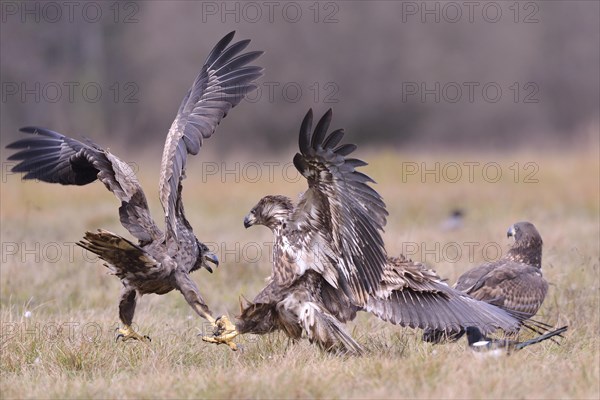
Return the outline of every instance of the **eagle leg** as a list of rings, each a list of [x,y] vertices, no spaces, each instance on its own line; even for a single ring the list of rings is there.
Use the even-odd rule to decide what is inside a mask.
[[[211,343],[220,344],[225,344],[229,346],[231,350],[235,351],[238,349],[237,345],[233,340],[239,333],[234,325],[227,316],[223,315],[215,321],[216,327],[214,332],[212,336],[203,336],[202,339],[203,341]]]
[[[121,296],[119,306],[119,316],[124,326],[123,328],[117,328],[118,333],[116,338],[117,342],[120,338],[124,341],[131,339],[147,342],[151,341],[150,337],[146,335],[142,336],[135,332],[131,326],[136,306],[136,299],[137,295],[136,290],[128,286],[124,286],[121,292]]]
[[[207,320],[212,326],[216,328],[216,322],[209,308],[205,303],[200,294],[197,286],[187,273],[177,272],[174,277],[175,279],[175,286],[182,294],[192,309],[201,317]]]
[[[132,327],[128,325],[126,325],[122,328],[118,328],[118,333],[116,338],[117,342],[120,338],[124,341],[131,340],[129,339],[138,340],[144,342],[150,342],[151,340],[149,336],[145,335],[143,336],[134,331]]]

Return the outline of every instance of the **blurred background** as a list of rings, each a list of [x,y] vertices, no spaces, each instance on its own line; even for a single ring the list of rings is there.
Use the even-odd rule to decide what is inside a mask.
[[[0,391],[8,398],[70,397],[223,397],[310,397],[315,398],[480,397],[599,398],[598,337],[600,322],[600,1],[234,1],[230,2],[124,1],[5,1],[0,2],[0,168],[0,318],[26,334],[2,342]],[[402,254],[427,264],[451,284],[469,268],[497,259],[512,245],[505,235],[509,226],[524,219],[533,222],[544,239],[543,273],[551,286],[537,319],[558,326],[571,326],[562,346],[551,344],[535,355],[536,369],[516,355],[487,371],[461,357],[464,344],[436,349],[424,370],[422,361],[432,348],[422,348],[418,331],[402,330],[365,315],[348,329],[359,339],[390,335],[374,342],[383,353],[342,365],[331,359],[294,358],[270,335],[247,347],[257,357],[239,358],[200,343],[196,335],[201,324],[178,293],[145,297],[138,305],[135,323],[153,338],[152,346],[114,346],[119,283],[94,256],[74,245],[86,230],[106,229],[129,238],[117,215],[118,201],[100,184],[72,188],[20,179],[4,146],[20,137],[19,127],[40,125],[76,138],[87,137],[130,164],[144,188],[155,220],[162,228],[164,215],[156,192],[163,142],[182,99],[216,41],[234,29],[235,40],[252,39],[248,49],[266,51],[255,63],[266,68],[256,90],[231,112],[196,157],[188,158],[184,195],[186,214],[199,239],[218,254],[221,266],[212,275],[200,270],[193,276],[214,314],[238,314],[240,294],[252,299],[264,285],[272,264],[272,235],[267,228],[243,229],[243,218],[264,194],[283,194],[295,199],[307,186],[290,161],[297,148],[299,125],[309,107],[318,118],[331,106],[334,110],[332,128],[346,128],[347,140],[361,145],[354,155],[370,163],[362,171],[374,178],[389,212],[384,238],[388,255]],[[68,322],[101,326],[101,343],[37,340],[36,327]],[[366,376],[357,384],[332,385],[330,378],[361,370]],[[182,391],[179,376],[188,376],[192,390]],[[223,374],[224,366],[236,368],[236,374]]]
[[[319,114],[333,106],[335,127],[345,127],[353,141],[375,147],[448,150],[585,147],[598,144],[600,3],[587,1],[518,2],[306,2],[54,2],[2,2],[1,48],[2,116],[0,123],[2,146],[18,137],[18,127],[37,124],[76,137],[84,135],[120,154],[152,147],[158,155],[157,143],[164,138],[182,98],[213,45],[230,30],[237,30],[236,39],[252,39],[249,49],[266,51],[256,63],[266,68],[258,90],[224,121],[210,152],[248,151],[263,153],[293,148],[301,119],[310,106]]]

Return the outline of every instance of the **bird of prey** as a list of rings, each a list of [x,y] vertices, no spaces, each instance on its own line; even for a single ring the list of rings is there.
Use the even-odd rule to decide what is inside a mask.
[[[544,300],[548,289],[548,284],[542,275],[541,267],[542,253],[542,238],[533,224],[529,222],[517,222],[508,229],[507,237],[513,237],[515,241],[507,254],[497,261],[484,264],[469,270],[459,277],[455,285],[456,289],[468,294],[474,298],[494,305],[519,315],[524,319],[534,317]],[[457,339],[464,333],[460,331],[427,331],[424,335],[425,341],[438,342],[446,337]],[[533,322],[543,327],[541,323]]]
[[[312,131],[313,113],[309,110],[300,126],[299,151],[293,159],[295,166],[308,181],[308,190],[304,192],[297,205],[285,196],[271,195],[262,198],[244,219],[244,226],[264,225],[274,233],[272,272],[267,285],[242,311],[235,325],[225,316],[219,318],[214,335],[202,338],[209,342],[227,344],[235,350],[234,336],[246,333],[263,334],[282,329],[291,338],[298,339],[305,333],[312,342],[327,350],[360,353],[362,348],[344,329],[342,323],[353,319],[359,310],[370,311],[387,320],[415,327],[456,327],[476,325],[488,332],[492,326],[514,331],[520,322],[501,309],[475,300],[448,287],[434,274],[419,265],[387,257],[381,233],[386,222],[387,211],[381,196],[370,186],[371,178],[356,169],[367,164],[360,160],[348,157],[357,147],[352,144],[340,144],[344,134],[342,128],[327,134],[332,116],[331,110],[327,111]]]
[[[117,338],[143,340],[150,339],[133,331],[132,324],[137,298],[148,293],[163,294],[177,288],[198,315],[214,324],[214,318],[189,274],[202,267],[212,272],[209,262],[218,266],[218,258],[197,238],[184,214],[182,198],[182,181],[185,176],[187,154],[195,155],[199,152],[204,140],[211,137],[221,120],[256,86],[253,82],[262,75],[262,67],[248,65],[263,53],[259,51],[243,52],[251,40],[242,40],[230,45],[235,33],[231,32],[221,39],[210,52],[201,70],[183,100],[166,138],[160,170],[159,195],[165,218],[165,233],[152,219],[145,195],[132,169],[124,162],[108,151],[89,141],[82,142],[47,129],[28,127],[20,130],[32,136],[16,141],[6,147],[19,150],[8,159],[21,161],[12,170],[16,172],[25,172],[24,179],[33,179],[66,185],[85,185],[99,179],[120,201],[119,215],[121,223],[138,242],[136,243],[108,231],[87,232],[78,245],[98,255],[113,274],[120,278],[123,285],[119,305],[119,316],[123,325]]]
[[[567,331],[568,325],[555,330],[526,341],[521,342],[503,339],[492,339],[485,337],[477,327],[466,327],[466,333],[469,347],[477,353],[482,353],[489,355],[498,356],[504,354],[510,354],[527,346],[541,342],[545,340],[561,334]]]

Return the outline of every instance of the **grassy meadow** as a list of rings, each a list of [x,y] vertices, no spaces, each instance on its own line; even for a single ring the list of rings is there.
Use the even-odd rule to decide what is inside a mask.
[[[551,289],[537,318],[555,326],[570,325],[560,345],[547,341],[504,358],[480,360],[467,350],[465,341],[436,347],[421,341],[419,331],[392,326],[364,313],[346,327],[368,351],[364,357],[342,357],[324,353],[305,341],[292,345],[282,334],[240,338],[243,349],[238,352],[202,342],[197,334],[207,330],[206,322],[196,317],[179,293],[145,296],[139,301],[134,322],[139,333],[152,336],[152,343],[114,342],[114,329],[119,325],[117,305],[121,283],[97,260],[73,244],[88,230],[103,228],[130,237],[118,222],[117,201],[99,182],[85,187],[64,187],[37,182],[26,182],[3,169],[1,200],[2,263],[0,269],[0,312],[1,330],[0,391],[2,398],[476,398],[598,398],[600,394],[599,251],[599,164],[596,150],[507,154],[429,154],[360,149],[357,155],[371,164],[363,169],[377,181],[376,189],[384,196],[390,214],[384,237],[389,255],[405,252],[412,258],[426,262],[452,283],[468,268],[497,257],[510,246],[505,231],[514,221],[529,220],[536,225],[544,240],[543,271]],[[291,165],[292,151],[253,163],[231,154],[224,162],[212,153],[189,160],[184,192],[186,212],[200,240],[216,248],[222,264],[212,275],[203,269],[192,275],[215,314],[237,315],[241,293],[251,299],[262,287],[270,271],[270,232],[262,226],[245,230],[241,220],[262,195],[280,193],[295,198],[306,187]],[[162,223],[157,193],[157,155],[134,160],[157,222]],[[464,225],[450,232],[439,228],[454,207],[465,210]]]

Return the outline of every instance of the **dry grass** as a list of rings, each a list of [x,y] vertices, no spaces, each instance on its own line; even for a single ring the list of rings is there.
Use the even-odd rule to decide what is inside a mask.
[[[69,188],[19,180],[17,175],[6,176],[2,185],[2,256],[0,288],[1,350],[1,398],[299,398],[599,398],[599,199],[597,154],[584,152],[577,154],[447,156],[365,151],[358,154],[372,163],[366,171],[379,182],[377,187],[387,202],[390,215],[385,237],[390,255],[409,249],[414,259],[425,260],[452,281],[466,269],[484,260],[483,244],[496,243],[504,251],[509,243],[503,236],[510,223],[526,219],[534,222],[544,237],[544,273],[552,285],[539,317],[548,323],[571,326],[560,346],[548,341],[508,357],[482,362],[465,349],[465,342],[440,347],[422,343],[418,332],[391,326],[365,314],[347,327],[369,351],[363,358],[326,355],[305,341],[292,345],[282,335],[243,338],[244,351],[236,352],[202,343],[196,335],[206,325],[192,314],[179,293],[144,297],[139,304],[135,320],[140,332],[153,337],[151,344],[113,342],[113,331],[118,322],[116,305],[120,284],[100,263],[85,259],[80,249],[71,247],[87,229],[103,228],[126,234],[117,219],[116,202],[100,183],[84,188]],[[203,270],[193,275],[214,312],[236,314],[239,295],[254,296],[270,269],[267,243],[271,240],[266,229],[243,230],[241,221],[247,210],[265,193],[283,193],[294,197],[304,188],[304,182],[290,183],[281,180],[281,168],[275,168],[275,181],[237,182],[232,174],[223,181],[215,174],[204,182],[197,171],[203,166],[195,160],[190,164],[185,189],[186,210],[201,240],[219,244],[221,265],[213,276]],[[434,176],[403,176],[409,161],[432,168],[437,160],[442,167],[450,162],[498,162],[504,175],[497,184],[481,180],[481,168],[475,170],[475,183],[465,177],[456,183],[436,182]],[[457,205],[467,210],[465,226],[456,232],[442,232],[438,224]],[[510,166],[516,163],[536,162],[538,183],[515,182]],[[141,175],[156,217],[160,208],[155,198],[156,169]],[[462,252],[457,260],[449,250],[448,243],[457,244]],[[467,242],[476,242],[470,252]]]

